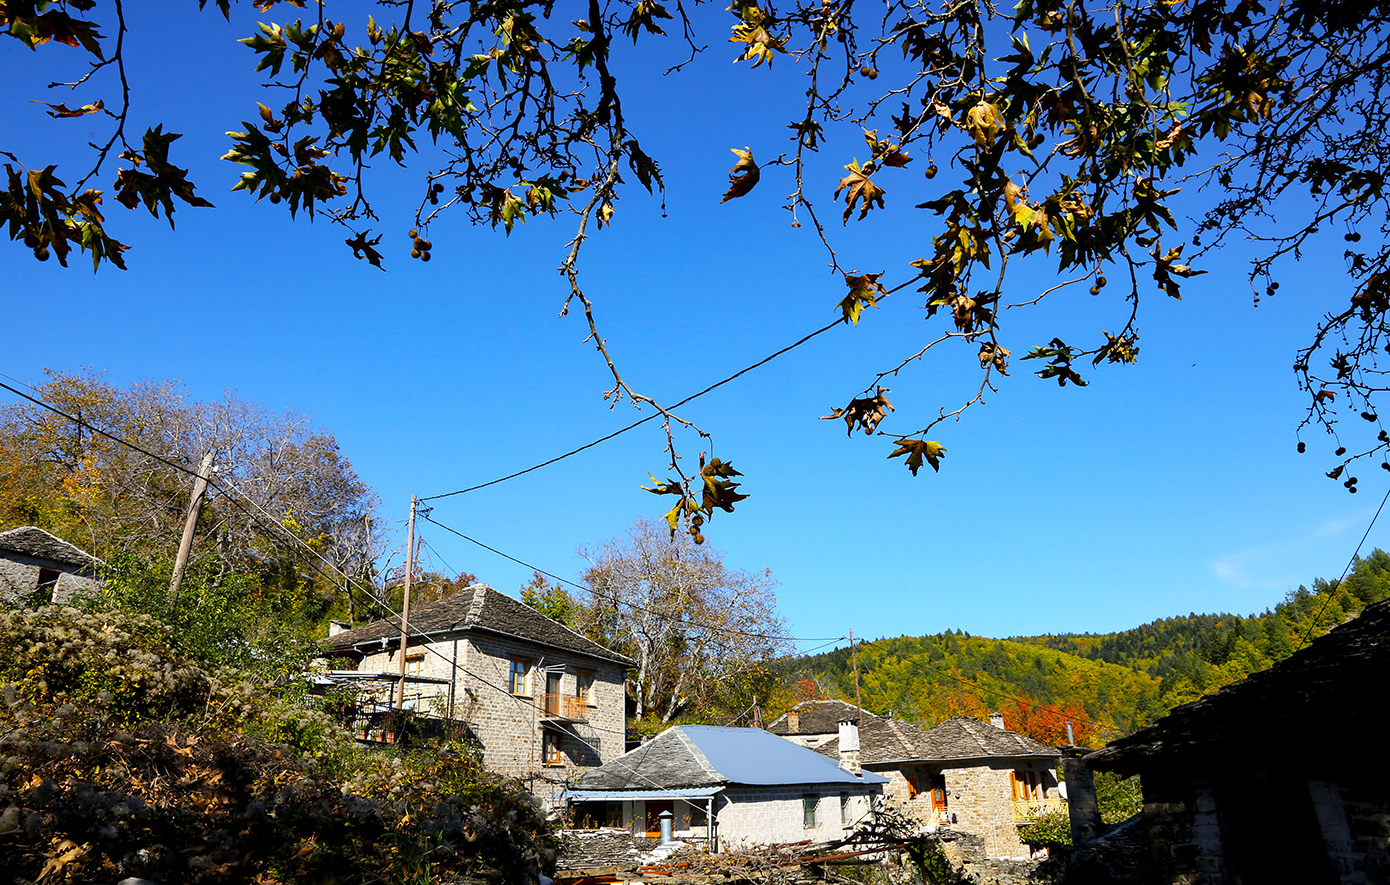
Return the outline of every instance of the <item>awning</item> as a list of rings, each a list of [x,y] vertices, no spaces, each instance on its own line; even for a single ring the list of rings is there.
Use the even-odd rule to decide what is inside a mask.
[[[614,801],[637,800],[661,800],[680,799],[684,800],[707,799],[721,792],[724,786],[711,787],[675,789],[617,790],[567,790],[562,797],[567,801]]]

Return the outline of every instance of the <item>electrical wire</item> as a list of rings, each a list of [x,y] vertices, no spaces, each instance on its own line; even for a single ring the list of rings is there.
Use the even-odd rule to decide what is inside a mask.
[[[483,483],[449,492],[420,498],[421,501],[435,500],[469,493],[514,479],[559,462],[617,437],[660,417],[663,412],[654,412],[647,416],[604,436],[557,456],[522,470]],[[729,383],[843,323],[844,319],[839,319],[804,336],[791,344],[688,397],[667,408],[667,412],[681,407]]]
[[[542,569],[494,548],[434,519],[425,514],[421,518],[463,539],[495,554],[588,594],[661,618],[670,618],[660,612],[637,605],[614,595],[601,593],[591,588]],[[687,619],[679,619],[677,623],[693,625],[709,630],[753,637],[795,642],[838,642],[846,637],[798,637],[758,631],[749,631]]]
[[[1338,588],[1354,565],[1364,544],[1387,502],[1390,501],[1390,487],[1386,493],[1356,547],[1343,572],[1334,586],[1334,589]],[[1293,648],[1294,652],[1300,650],[1316,628],[1317,623],[1336,594],[1330,593],[1309,623],[1303,634]]]
[[[162,457],[144,448],[112,434],[64,411],[42,400],[28,395],[0,381],[0,387],[13,393],[74,423],[167,466],[194,477],[200,476],[198,472]],[[493,548],[433,519],[427,515],[422,515],[423,519],[497,555],[581,590],[592,591],[574,582],[532,565]],[[824,637],[803,638],[752,632],[689,621],[682,621],[707,629],[718,630],[763,638],[778,639],[797,642],[808,641],[824,641],[828,643],[838,642],[846,637],[841,637],[828,639]],[[683,401],[674,408],[708,392],[763,364],[838,324],[840,320],[809,335],[799,341],[730,377]],[[987,688],[935,667],[924,665],[926,669],[936,671],[960,683],[997,696],[1011,699],[1032,709],[1037,708],[1027,703],[1022,697],[1010,695],[1006,692]],[[350,593],[353,589],[354,579],[335,564],[328,560],[300,539],[290,534],[290,539],[300,545],[317,559],[327,565],[347,582]],[[227,489],[209,479],[207,485],[215,489],[246,514],[255,518]],[[467,670],[460,665],[449,661],[452,666],[491,688],[512,697],[511,693],[493,684],[484,678]],[[1390,489],[1386,495],[1367,529],[1352,558],[1352,563],[1359,551],[1390,495]],[[369,592],[367,598],[376,608],[387,611],[398,619],[402,616]],[[1085,722],[1097,728],[1118,732],[1118,730],[1078,717],[1070,717],[1076,721]],[[249,503],[271,520],[270,525],[274,525],[273,516],[257,503],[248,498]],[[474,489],[466,489],[444,495],[433,496],[420,500],[429,500],[463,493]],[[432,642],[434,637],[421,631],[415,630],[414,635]],[[427,643],[426,649],[447,662],[442,653],[433,651]],[[629,606],[637,610],[659,615],[659,613],[636,606]],[[273,540],[277,540],[277,533],[271,532],[267,535]],[[539,465],[522,472],[529,472],[544,465]],[[1343,574],[1343,579],[1351,566],[1351,562]],[[322,574],[322,570],[316,566],[315,570]],[[408,623],[406,633],[411,634]],[[648,416],[642,423],[654,416]],[[504,480],[497,480],[487,486]],[[1323,610],[1327,605],[1325,601]],[[552,459],[551,463],[558,459]]]

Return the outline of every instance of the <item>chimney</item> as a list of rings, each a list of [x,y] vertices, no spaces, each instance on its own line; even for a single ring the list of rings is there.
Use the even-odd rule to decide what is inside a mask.
[[[997,711],[990,714],[989,721],[992,726],[1002,730],[1006,730],[1005,721],[1002,712]]]
[[[787,727],[790,734],[799,734],[799,713],[793,709],[787,713]]]
[[[349,623],[344,621],[330,620],[328,630],[328,636],[332,637],[352,629]]]
[[[839,724],[839,743],[840,767],[856,775],[861,773],[859,729],[857,721],[853,719],[840,719]]]

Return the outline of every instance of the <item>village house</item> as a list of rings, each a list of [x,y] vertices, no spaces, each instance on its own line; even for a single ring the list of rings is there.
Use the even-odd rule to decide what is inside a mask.
[[[967,717],[955,717],[927,730],[902,721],[864,711],[855,747],[849,748],[840,734],[826,734],[829,717],[855,717],[857,707],[842,701],[805,701],[769,725],[768,729],[789,739],[812,739],[816,751],[847,764],[856,764],[887,779],[884,799],[929,830],[944,827],[981,837],[987,858],[1028,858],[1032,851],[1018,838],[1018,828],[1047,812],[1065,810],[1055,772],[1061,754],[1054,748],[1005,729],[1002,714],[994,713],[989,724]]]
[[[98,571],[106,566],[102,561],[42,529],[32,526],[24,526],[0,532],[0,605],[40,605],[49,603],[66,604],[79,592],[100,590],[103,584]]]
[[[415,608],[409,613],[409,640],[404,656],[408,682],[405,708],[417,715],[463,725],[480,746],[486,769],[531,781],[532,791],[553,800],[563,783],[623,753],[625,729],[625,672],[634,662],[484,584],[476,584],[447,597]],[[329,673],[330,680],[360,685],[379,710],[390,711],[401,662],[401,622],[395,616],[329,636],[330,656],[352,665],[350,671]],[[367,717],[361,727],[373,728],[373,718]]]
[[[1138,856],[1127,858],[1130,868],[1142,871],[1141,882],[1229,885],[1272,882],[1327,883],[1390,883],[1390,771],[1381,742],[1390,729],[1386,689],[1390,684],[1390,599],[1367,606],[1360,616],[1340,626],[1269,668],[1178,708],[1155,723],[1078,760],[1087,768],[1140,776],[1144,799],[1142,819],[1077,851],[1093,871],[1109,869],[1096,855],[1106,850],[1106,842],[1138,844]],[[1084,837],[1100,829],[1093,803],[1074,796],[1073,833]],[[1067,882],[1104,881],[1105,872],[1096,878],[1068,877]]]
[[[867,818],[880,798],[885,779],[870,772],[853,773],[825,757],[760,729],[687,725],[670,728],[636,749],[583,775],[566,794],[573,821],[580,827],[604,826],[625,828],[634,833],[660,838],[663,814],[670,823],[670,836],[678,840],[703,842],[713,851],[802,842],[823,843],[847,837],[858,823]]]

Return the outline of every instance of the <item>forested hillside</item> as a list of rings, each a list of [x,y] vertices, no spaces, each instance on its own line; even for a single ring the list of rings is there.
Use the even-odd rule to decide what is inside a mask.
[[[1105,634],[1070,634],[992,639],[955,632],[926,636],[882,639],[859,646],[860,692],[865,708],[929,726],[957,714],[982,718],[995,709],[1003,711],[1009,727],[1054,744],[1065,742],[1067,721],[1072,723],[1077,743],[1098,746],[1206,693],[1270,666],[1314,637],[1356,615],[1367,604],[1390,596],[1390,554],[1378,549],[1357,561],[1344,581],[1315,579],[1311,590],[1301,586],[1273,608],[1247,617],[1225,614],[1193,614],[1158,620],[1127,631]],[[819,697],[855,698],[850,650],[846,649],[787,661],[785,670],[799,700]]]
[[[1069,634],[1019,638],[1015,640],[1067,652],[1092,660],[1138,669],[1160,681],[1159,705],[1164,711],[1269,666],[1315,636],[1359,613],[1365,605],[1390,596],[1390,555],[1378,548],[1365,558],[1358,558],[1344,581],[1314,579],[1312,591],[1303,586],[1287,594],[1284,600],[1271,609],[1245,617],[1228,614],[1193,614],[1158,620],[1127,631],[1105,634]]]
[[[1144,672],[1032,644],[950,632],[930,636],[884,639],[859,646],[860,690],[865,708],[929,726],[955,715],[986,716],[991,710],[1003,710],[1009,727],[1053,743],[1065,743],[1067,721],[1072,723],[1076,741],[1100,744],[1149,721],[1157,711],[1160,681]],[[801,680],[802,693],[854,698],[854,677],[848,648],[789,662],[790,671]]]

